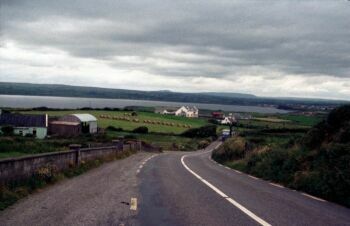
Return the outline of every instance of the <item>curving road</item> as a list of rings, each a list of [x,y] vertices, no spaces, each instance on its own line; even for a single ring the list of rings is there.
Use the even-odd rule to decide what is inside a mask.
[[[117,225],[121,226],[132,225],[152,226],[195,225],[225,226],[232,225],[350,225],[350,209],[309,196],[241,173],[218,164],[210,159],[211,150],[220,144],[216,142],[209,146],[206,150],[188,153],[178,152],[170,152],[161,154],[139,153],[126,159],[105,164],[82,175],[62,182],[31,195],[4,211],[0,212],[0,225]]]
[[[292,190],[241,173],[218,164],[210,159],[211,151],[218,143],[214,143],[206,150],[189,154],[177,153],[166,153],[151,159],[139,174],[141,199],[140,211],[137,218],[140,225],[285,225],[350,225],[350,209]]]

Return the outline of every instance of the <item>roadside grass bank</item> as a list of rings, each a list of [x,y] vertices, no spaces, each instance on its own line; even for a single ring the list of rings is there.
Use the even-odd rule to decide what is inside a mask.
[[[69,144],[80,144],[84,148],[92,146],[102,146],[106,144],[111,142],[115,138],[107,136],[106,134],[98,134],[96,135],[83,135],[78,137],[70,138],[47,138],[42,140],[31,137],[27,137],[12,135],[0,135],[0,159],[2,158],[19,157],[27,155],[46,153],[52,152],[65,151],[69,150]]]
[[[72,138],[48,138],[41,140],[30,137],[14,136],[8,136],[0,135],[0,159],[4,158],[19,157],[28,155],[45,153],[63,151],[69,150],[69,144],[80,144],[82,148],[100,146],[113,142],[111,140],[122,138],[126,140],[132,139],[133,140],[140,140],[152,145],[152,146],[159,147],[163,150],[172,151],[187,151],[196,150],[210,143],[213,139],[209,138],[196,138],[198,137],[191,138],[173,134],[155,133],[154,132],[148,133],[136,133],[129,131],[116,131],[107,129],[104,134],[93,135],[84,135]]]
[[[212,153],[212,158],[216,161],[227,166],[255,176],[260,178],[278,183],[290,188],[302,191],[318,197],[350,207],[350,104],[333,110],[329,114],[326,119],[308,130],[307,132],[292,133],[288,130],[284,133],[271,131],[263,133],[259,130],[250,130],[246,133],[242,132],[236,136],[228,140],[216,150]]]
[[[78,166],[73,166],[66,170],[59,172],[55,166],[48,164],[44,167],[38,169],[33,175],[33,176],[25,180],[15,181],[0,185],[0,211],[5,209],[19,200],[39,190],[63,180],[71,178],[82,174],[90,170],[98,167],[104,163],[122,159],[126,158],[137,152],[133,150],[118,152],[114,157],[110,157],[98,158],[94,160],[83,162]]]

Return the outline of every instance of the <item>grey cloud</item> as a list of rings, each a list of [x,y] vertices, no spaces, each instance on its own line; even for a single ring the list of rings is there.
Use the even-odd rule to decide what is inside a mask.
[[[1,6],[0,21],[2,39],[14,41],[25,45],[54,47],[65,51],[74,56],[104,60],[116,68],[133,67],[152,73],[168,76],[198,76],[219,78],[235,75],[238,70],[254,66],[258,66],[288,74],[297,74],[306,76],[323,75],[350,78],[350,3],[346,1],[220,1],[201,2],[195,1],[103,1],[16,1],[2,1]],[[203,58],[181,58],[158,53],[165,49],[184,54],[195,54]],[[139,56],[145,63],[120,62],[114,59],[118,56]],[[175,65],[166,67],[150,63],[149,59],[170,61]],[[73,29],[58,29],[66,24]],[[177,66],[184,63],[186,67]]]

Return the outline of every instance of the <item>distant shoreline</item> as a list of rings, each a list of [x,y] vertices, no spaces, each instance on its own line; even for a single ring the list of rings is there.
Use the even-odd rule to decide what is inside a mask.
[[[129,106],[151,107],[176,106],[176,107],[184,105],[197,105],[200,109],[215,110],[220,110],[238,112],[246,112],[269,113],[271,114],[276,113],[286,113],[291,112],[271,107],[254,106],[244,105],[234,105],[218,104],[204,103],[186,102],[168,101],[146,100],[126,99],[100,98],[78,97],[45,96],[39,95],[6,95],[0,94],[0,107],[19,108],[32,108],[37,107],[60,108],[69,108],[74,109],[86,107],[97,108],[102,108],[106,107],[115,108],[121,108]]]

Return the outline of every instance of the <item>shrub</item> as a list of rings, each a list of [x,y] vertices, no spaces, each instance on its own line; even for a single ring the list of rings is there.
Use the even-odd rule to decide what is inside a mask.
[[[216,125],[207,125],[199,128],[195,128],[189,129],[182,133],[181,135],[186,137],[193,138],[197,137],[199,138],[216,137],[217,137],[216,130]]]
[[[246,142],[244,138],[238,137],[234,137],[236,138],[231,138],[225,141],[223,145],[221,145],[218,149],[214,150],[213,155],[212,153],[212,158],[220,162],[224,162],[229,161],[236,160],[244,158],[245,154],[246,146]]]
[[[124,138],[127,139],[133,140],[136,139],[136,136],[134,135],[127,134],[129,135],[125,135]]]
[[[4,135],[13,135],[14,130],[13,126],[8,125],[4,125],[6,126],[1,127],[1,130]]]
[[[136,133],[140,133],[144,134],[148,133],[148,128],[145,126],[141,126],[136,128],[131,132]]]
[[[106,130],[111,131],[123,131],[123,129],[119,127],[109,126],[106,128]]]
[[[210,143],[210,141],[206,140],[201,140],[198,145],[199,150],[200,149],[203,149],[207,147]]]

